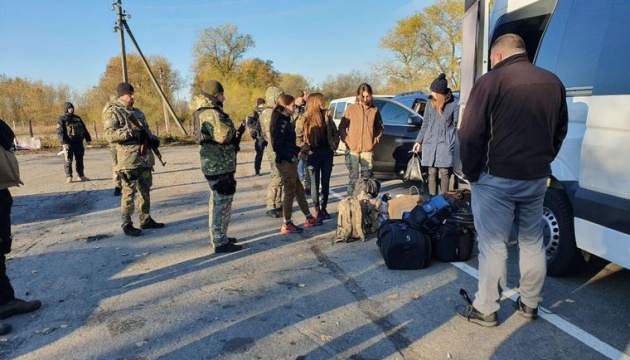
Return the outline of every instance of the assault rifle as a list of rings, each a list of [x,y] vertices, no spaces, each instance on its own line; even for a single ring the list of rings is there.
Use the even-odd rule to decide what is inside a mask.
[[[136,117],[134,113],[129,113],[128,120],[140,131],[139,138],[141,142],[139,151],[140,155],[144,156],[146,154],[147,148],[150,148],[151,150],[159,160],[163,167],[167,163],[163,161],[162,156],[158,148],[159,146],[159,138],[150,135],[147,130],[140,121]]]

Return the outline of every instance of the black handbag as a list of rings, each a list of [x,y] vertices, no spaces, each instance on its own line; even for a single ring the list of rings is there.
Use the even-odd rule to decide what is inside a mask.
[[[421,168],[420,157],[415,152],[409,161],[405,172],[403,178],[404,181],[419,181],[423,182],[424,181]]]

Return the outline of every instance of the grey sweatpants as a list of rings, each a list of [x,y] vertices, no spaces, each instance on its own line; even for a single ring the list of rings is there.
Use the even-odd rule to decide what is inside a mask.
[[[518,234],[521,302],[532,308],[536,308],[542,299],[541,294],[546,274],[546,260],[543,241],[542,222],[543,201],[546,190],[546,178],[534,180],[518,180],[498,177],[483,173],[476,183],[471,184],[472,199],[471,200],[475,227],[478,234],[479,260],[479,277],[478,288],[473,305],[482,314],[489,315],[499,309],[499,286],[505,287],[507,275],[507,245],[513,225],[517,228]]]

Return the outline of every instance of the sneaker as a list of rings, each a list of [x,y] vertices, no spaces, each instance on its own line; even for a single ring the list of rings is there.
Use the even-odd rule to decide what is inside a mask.
[[[520,315],[526,318],[532,319],[536,319],[537,318],[538,308],[532,308],[526,305],[521,302],[521,297],[519,296],[517,300],[514,304],[514,308],[518,311]]]
[[[78,181],[82,181],[83,182],[91,180],[85,176],[80,176],[78,179]]]
[[[322,210],[316,210],[314,214],[313,215],[315,218],[321,221],[323,221],[324,217],[323,218],[324,214]]]
[[[230,253],[242,250],[243,247],[240,245],[236,245],[230,242],[215,248],[215,253]]]
[[[12,328],[13,327],[9,324],[5,323],[1,323],[0,326],[0,336],[5,335],[11,332]]]
[[[280,217],[276,210],[271,209],[273,210],[268,210],[266,211],[266,215],[273,218],[278,218]]]
[[[312,218],[307,218],[305,221],[305,228],[311,228],[309,227],[319,226],[323,224],[322,220],[318,219],[314,217],[310,217]]]
[[[116,196],[121,196],[122,189],[120,187],[116,187],[115,186],[113,195]]]
[[[458,316],[469,321],[482,326],[487,327],[492,327],[497,326],[497,313],[495,312],[489,315],[485,315],[476,310],[473,305],[469,304],[465,305],[461,305],[457,306],[456,311]]]
[[[155,229],[162,228],[166,225],[163,223],[159,223],[155,221],[151,218],[149,218],[149,219],[145,224],[141,224],[140,227],[142,229]]]
[[[5,319],[11,316],[19,314],[31,312],[37,310],[42,306],[41,301],[37,300],[31,301],[27,301],[16,298],[3,305],[0,305],[0,319]]]
[[[297,233],[302,233],[303,231],[303,229],[294,225],[291,221],[290,223],[286,223],[282,225],[281,232],[282,234]]]
[[[140,236],[142,232],[142,230],[136,228],[130,223],[123,226],[123,231],[125,235],[135,237]]]
[[[322,209],[321,211],[323,215],[323,220],[329,220],[331,219],[331,215],[328,213],[326,209]]]
[[[67,177],[66,179],[66,183],[72,183],[72,177]]]

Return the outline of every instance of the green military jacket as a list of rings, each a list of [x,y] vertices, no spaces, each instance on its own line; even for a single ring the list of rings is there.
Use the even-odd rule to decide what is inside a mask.
[[[155,163],[153,154],[148,148],[145,155],[140,155],[140,140],[133,134],[137,134],[138,129],[127,119],[132,112],[149,134],[151,134],[148,123],[144,114],[140,109],[131,109],[113,97],[105,106],[102,115],[104,126],[105,137],[110,144],[114,144],[117,152],[117,170],[129,170],[141,168],[152,168]]]
[[[203,95],[196,95],[191,102],[191,109],[194,113],[195,128],[198,128],[200,133],[196,135],[200,145],[200,166],[203,174],[209,176],[215,176],[235,172],[236,168],[236,147],[232,142],[236,135],[236,130],[233,122],[223,110],[221,105],[215,99],[211,99]]]

